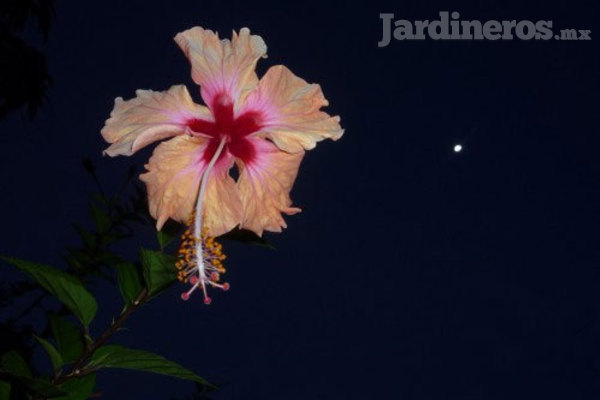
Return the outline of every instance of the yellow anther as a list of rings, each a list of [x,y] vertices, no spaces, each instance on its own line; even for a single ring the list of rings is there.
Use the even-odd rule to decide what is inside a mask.
[[[177,279],[182,282],[186,283],[195,282],[189,278],[197,274],[205,274],[203,279],[207,279],[217,283],[220,279],[219,274],[223,274],[226,271],[221,262],[226,258],[222,251],[223,247],[214,237],[210,236],[208,228],[204,225],[199,236],[194,235],[192,231],[195,217],[194,213],[191,214],[186,231],[181,236],[181,243],[178,252],[178,259],[175,264],[177,271]],[[202,252],[201,256],[197,254],[199,248]],[[202,257],[203,261],[198,262],[198,257]],[[204,222],[206,224],[206,218]]]

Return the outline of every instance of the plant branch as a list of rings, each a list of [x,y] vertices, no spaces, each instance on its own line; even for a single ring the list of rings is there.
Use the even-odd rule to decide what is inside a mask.
[[[86,371],[82,371],[89,358],[93,356],[94,352],[108,341],[122,326],[132,313],[140,307],[148,298],[148,291],[144,287],[133,302],[129,304],[116,320],[112,322],[108,328],[103,332],[101,336],[85,348],[81,356],[73,365],[68,373],[54,380],[55,385],[59,385],[73,378],[86,375]]]

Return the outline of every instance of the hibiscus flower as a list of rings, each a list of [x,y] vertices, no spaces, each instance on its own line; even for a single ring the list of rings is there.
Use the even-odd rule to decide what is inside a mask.
[[[305,151],[314,148],[317,142],[327,138],[337,140],[343,135],[339,116],[331,116],[320,109],[328,104],[319,85],[306,82],[281,65],[271,67],[259,81],[255,71],[258,58],[266,58],[266,45],[260,36],[251,35],[247,27],[233,33],[231,40],[219,39],[218,34],[200,27],[195,27],[176,35],[175,40],[190,61],[192,78],[200,87],[200,93],[205,106],[194,103],[186,87],[178,84],[165,91],[137,90],[135,98],[126,101],[116,98],[114,108],[101,133],[105,140],[112,144],[103,152],[109,156],[130,155],[156,141],[172,138],[158,145],[140,177],[147,187],[150,214],[157,219],[157,230],[170,218],[180,222],[190,222],[183,240],[179,267],[181,279],[191,282],[192,288],[182,296],[186,299],[198,286],[203,289],[206,303],[211,302],[206,292],[207,285],[228,289],[228,285],[219,283],[219,276],[224,270],[221,263],[224,256],[213,238],[238,227],[250,230],[261,236],[264,230],[278,232],[287,226],[281,214],[295,214],[301,210],[293,206],[289,195]],[[237,180],[229,174],[234,165],[238,168]]]

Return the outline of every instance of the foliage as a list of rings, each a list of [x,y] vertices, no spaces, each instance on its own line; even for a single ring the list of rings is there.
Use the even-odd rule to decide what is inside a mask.
[[[174,256],[168,252],[169,245],[179,234],[180,226],[173,224],[164,232],[157,234],[156,249],[145,248],[140,251],[138,260],[127,260],[113,252],[114,244],[132,238],[134,230],[149,229],[153,224],[147,213],[143,190],[135,189],[133,194],[125,198],[121,193],[110,197],[106,195],[97,178],[93,165],[87,159],[83,165],[98,185],[98,193],[92,196],[89,208],[93,228],[73,225],[81,240],[78,246],[68,247],[64,255],[66,266],[62,268],[5,256],[0,257],[3,269],[11,266],[22,273],[26,280],[13,283],[3,283],[0,287],[0,307],[12,307],[16,298],[20,297],[33,299],[25,310],[16,317],[0,323],[0,398],[13,400],[32,399],[82,400],[97,396],[96,375],[109,367],[155,373],[190,381],[200,386],[204,394],[216,388],[197,374],[164,357],[144,350],[127,348],[113,343],[118,340],[118,331],[124,327],[130,315],[172,286],[175,281]],[[95,320],[97,309],[102,306],[95,298],[92,289],[96,280],[108,281],[122,297],[123,307],[98,337],[91,337],[90,326],[97,327],[101,322]],[[50,370],[38,372],[31,361],[35,347],[42,349],[49,359]],[[41,313],[46,316],[47,328],[40,332],[23,322],[28,315],[36,315]],[[122,188],[128,187],[136,170],[132,167]],[[45,308],[48,302],[50,309]]]
[[[115,244],[134,238],[134,232],[154,230],[154,222],[148,213],[144,190],[135,186],[129,195],[125,195],[136,173],[136,167],[131,167],[121,188],[115,195],[107,196],[100,182],[93,165],[89,160],[83,160],[83,166],[97,185],[97,192],[90,199],[89,212],[92,228],[77,224],[72,225],[80,238],[79,245],[66,247],[63,257],[66,265],[62,268],[0,255],[1,268],[12,267],[21,272],[27,280],[0,283],[0,307],[12,308],[18,298],[30,299],[28,306],[15,317],[0,322],[0,400],[42,400],[46,399],[69,400],[82,400],[100,396],[96,390],[96,374],[110,368],[141,371],[165,375],[193,382],[197,387],[192,399],[208,400],[215,386],[193,372],[162,356],[141,349],[131,349],[112,343],[131,315],[173,286],[176,280],[173,245],[184,230],[182,225],[169,221],[156,236],[155,248],[141,248],[137,260],[129,260],[114,252]],[[98,337],[91,337],[90,326],[97,326],[96,315],[99,305],[91,290],[98,279],[114,286],[115,293],[121,293],[123,307]],[[244,230],[234,230],[221,238],[273,248],[266,240]],[[42,349],[49,361],[50,369],[39,374],[33,364],[33,353],[36,348]],[[39,332],[25,322],[29,315],[45,315],[47,328]],[[50,297],[54,304],[50,309],[44,308]]]

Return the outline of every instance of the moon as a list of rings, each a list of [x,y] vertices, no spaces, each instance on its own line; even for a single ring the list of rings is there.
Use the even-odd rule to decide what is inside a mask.
[[[462,145],[460,144],[456,144],[453,149],[455,153],[458,153],[462,151]]]

